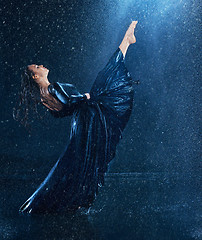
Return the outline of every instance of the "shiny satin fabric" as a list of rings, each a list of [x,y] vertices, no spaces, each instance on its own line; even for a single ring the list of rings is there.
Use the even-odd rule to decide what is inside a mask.
[[[46,178],[39,187],[27,201],[20,207],[20,212],[35,213],[41,213],[63,211],[75,210],[81,207],[90,207],[98,192],[98,187],[104,185],[104,174],[106,173],[108,163],[114,158],[117,145],[130,116],[133,104],[133,95],[134,95],[132,79],[125,65],[123,55],[119,47],[112,56],[103,70],[99,72],[90,92],[91,99],[87,99],[85,95],[80,94],[73,85],[64,83],[57,83],[49,85],[49,92],[58,100],[63,104],[62,110],[58,112],[49,110],[56,117],[64,117],[73,114],[71,125],[70,142],[55,164]]]
[[[80,104],[87,99],[87,97],[84,93],[83,95],[78,92],[76,88],[76,87],[71,84],[66,83],[62,83],[56,82],[57,83],[53,83],[48,86],[48,90],[51,95],[62,103],[63,107],[61,111],[51,111],[51,113],[54,117],[58,117],[62,118],[63,117],[72,115],[75,110],[76,109],[78,104],[80,103]]]

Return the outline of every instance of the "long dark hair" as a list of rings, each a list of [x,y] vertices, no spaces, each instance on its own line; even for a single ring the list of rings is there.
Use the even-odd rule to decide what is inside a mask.
[[[38,84],[34,81],[32,72],[26,68],[25,69],[21,75],[21,86],[19,94],[19,101],[13,109],[13,118],[18,121],[23,125],[25,126],[27,130],[31,130],[30,126],[29,115],[31,108],[35,114],[36,113],[37,118],[41,119],[43,118],[38,111],[38,107],[41,103],[40,90]]]

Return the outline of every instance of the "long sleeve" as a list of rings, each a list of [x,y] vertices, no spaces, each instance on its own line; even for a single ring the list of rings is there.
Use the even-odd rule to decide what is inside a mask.
[[[71,84],[65,83],[61,83],[57,82],[49,85],[48,88],[49,93],[60,102],[64,105],[63,106],[62,110],[58,111],[50,111],[53,116],[59,118],[72,115],[74,111],[75,110],[84,102],[87,100],[87,96],[84,94],[80,94],[75,87]]]
[[[87,96],[84,94],[82,95],[71,95],[69,99],[69,103],[72,104],[77,104],[86,100],[87,100]]]

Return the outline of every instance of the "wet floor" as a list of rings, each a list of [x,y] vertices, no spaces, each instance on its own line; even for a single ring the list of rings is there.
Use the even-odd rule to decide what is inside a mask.
[[[0,233],[1,239],[18,240],[34,239],[53,240],[78,240],[93,239],[116,240],[177,240],[202,239],[202,229],[200,225],[200,208],[199,179],[193,177],[190,179],[177,173],[173,174],[165,173],[108,173],[106,176],[105,186],[101,188],[96,200],[91,208],[87,211],[82,210],[75,213],[50,215],[24,216],[18,214],[18,208],[34,190],[38,185],[39,179],[34,179],[28,174],[22,178],[19,174],[9,178],[7,174],[0,175]]]

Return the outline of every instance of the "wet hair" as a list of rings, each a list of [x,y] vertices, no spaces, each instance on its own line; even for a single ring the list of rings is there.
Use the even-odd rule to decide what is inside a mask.
[[[21,86],[19,94],[19,100],[16,105],[18,105],[17,106],[13,108],[13,118],[18,121],[23,125],[25,126],[27,130],[30,130],[30,125],[29,116],[30,110],[33,110],[34,114],[35,112],[37,117],[38,118],[42,119],[43,117],[39,114],[38,109],[38,105],[41,104],[40,91],[38,84],[32,79],[33,73],[29,70],[27,66],[23,72],[22,71],[21,78]]]

